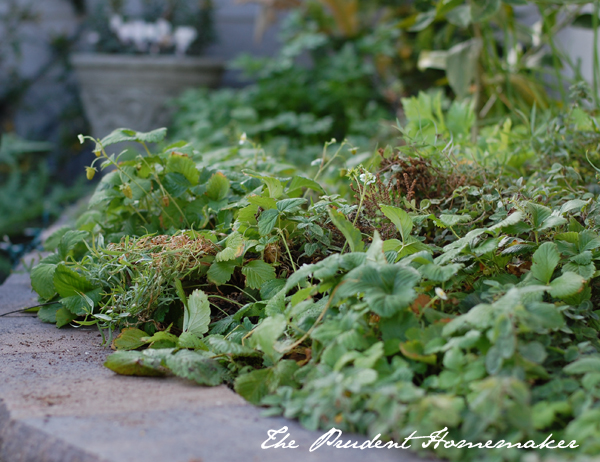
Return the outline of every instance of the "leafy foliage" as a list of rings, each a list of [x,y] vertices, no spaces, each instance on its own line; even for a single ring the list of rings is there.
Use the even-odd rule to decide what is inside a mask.
[[[574,105],[562,120],[547,119],[530,130],[501,123],[487,129],[478,140],[456,135],[455,126],[467,135],[472,119],[452,107],[430,116],[448,122],[432,136],[427,125],[410,118],[402,128],[403,145],[382,149],[368,159],[369,168],[346,166],[355,199],[329,193],[313,179],[330,170],[320,168],[313,178],[298,176],[292,167],[264,160],[258,150],[236,148],[201,154],[185,143],[169,146],[157,154],[111,156],[106,153],[105,140],[95,140],[100,162],[116,167],[100,183],[76,231],[64,232],[53,240],[58,250],[33,269],[32,282],[41,299],[58,307],[54,314],[40,310],[41,320],[96,325],[109,331],[124,328],[112,344],[120,350],[108,359],[107,366],[119,373],[135,375],[175,374],[208,386],[228,382],[250,402],[268,407],[269,414],[297,418],[309,429],[334,427],[401,440],[417,428],[424,435],[448,426],[450,439],[473,441],[542,441],[551,432],[556,440],[578,440],[577,455],[597,455],[598,368],[600,355],[597,268],[600,257],[600,213],[593,192],[594,170],[579,167],[580,147],[598,131],[592,122],[570,141],[571,156],[556,147],[555,126],[566,127],[574,117],[596,120],[593,115]],[[472,460],[486,455],[475,450],[437,447],[437,455],[453,460]],[[418,112],[437,104],[435,97],[421,96],[405,102]],[[510,449],[497,456],[517,461],[527,450]],[[441,171],[455,188],[434,188]],[[573,453],[554,450],[540,455],[569,458]],[[526,155],[533,149],[546,151],[545,157]]]

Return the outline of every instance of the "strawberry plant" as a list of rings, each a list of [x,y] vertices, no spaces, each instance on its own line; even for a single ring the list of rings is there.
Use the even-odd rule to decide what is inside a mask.
[[[594,169],[581,152],[599,134],[596,116],[576,105],[559,118],[528,116],[528,123],[512,126],[504,121],[486,128],[472,141],[470,107],[456,103],[443,112],[434,97],[422,96],[404,102],[410,119],[401,129],[401,143],[360,159],[324,152],[317,171],[304,177],[294,167],[272,161],[259,149],[240,146],[202,154],[186,143],[167,146],[156,155],[147,145],[162,140],[164,129],[145,134],[123,129],[95,142],[97,159],[90,169],[112,167],[102,179],[76,229],[58,231],[47,242],[56,251],[32,269],[32,284],[42,303],[38,317],[58,325],[97,325],[117,350],[105,364],[120,375],[178,375],[207,386],[229,383],[249,402],[265,407],[266,414],[297,418],[306,428],[337,428],[401,441],[415,430],[424,435],[448,427],[450,440],[542,442],[551,432],[555,440],[577,441],[578,449],[540,450],[538,456],[556,459],[598,455],[599,364],[600,358],[597,262],[600,258],[600,211],[596,201]],[[487,452],[431,445],[428,450],[452,461],[489,457]],[[108,155],[112,143],[137,140],[146,152]],[[327,181],[340,161],[350,187],[332,191]],[[494,453],[498,460],[520,460],[528,450],[512,448]]]

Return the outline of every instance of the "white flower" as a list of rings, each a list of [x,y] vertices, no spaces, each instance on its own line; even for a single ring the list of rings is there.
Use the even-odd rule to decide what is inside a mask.
[[[247,141],[247,136],[245,132],[240,136],[239,144],[242,145]]]
[[[313,160],[310,165],[313,166],[315,166],[321,164],[322,160],[321,158],[317,158]]]
[[[443,300],[447,300],[448,299],[447,295],[444,290],[439,287],[436,287],[435,290],[436,295],[441,299]]]
[[[360,181],[367,185],[375,183],[376,179],[375,175],[369,172],[365,172],[359,176]]]
[[[194,41],[198,35],[196,29],[190,26],[181,26],[176,28],[174,32],[173,37],[175,44],[176,50],[176,54],[183,55]]]

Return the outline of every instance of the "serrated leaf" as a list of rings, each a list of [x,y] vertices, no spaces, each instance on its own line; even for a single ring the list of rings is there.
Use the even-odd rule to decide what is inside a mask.
[[[413,221],[407,212],[397,207],[386,205],[378,204],[382,212],[396,227],[400,233],[403,241],[405,243],[412,230],[413,226]]]
[[[564,372],[568,374],[583,374],[593,372],[600,372],[600,357],[585,357],[580,359],[579,359],[563,368]]]
[[[450,227],[455,226],[460,223],[465,223],[470,221],[473,219],[468,215],[459,215],[441,214],[439,219],[445,226]]]
[[[205,343],[201,340],[196,335],[189,332],[184,332],[178,337],[177,347],[182,348],[207,351],[208,349]]]
[[[532,218],[532,223],[535,228],[539,228],[545,220],[551,216],[552,212],[550,208],[537,204],[530,202],[527,203],[527,208]]]
[[[244,266],[242,268],[242,272],[246,277],[246,286],[253,289],[260,289],[264,283],[275,278],[275,268],[269,264],[261,260],[254,260],[249,262]]]
[[[56,268],[55,264],[40,263],[34,267],[31,273],[31,283],[32,287],[43,299],[48,300],[52,299],[56,293],[54,282],[54,273]]]
[[[102,297],[102,288],[97,288],[82,294],[78,294],[67,297],[63,297],[60,302],[64,307],[77,316],[83,316],[92,312],[94,307],[99,303]]]
[[[124,141],[133,141],[149,143],[156,143],[162,141],[165,137],[167,132],[167,128],[161,128],[148,132],[138,132],[130,129],[120,128],[115,130],[101,140],[101,144],[105,147]]]
[[[444,266],[437,265],[432,263],[426,265],[422,265],[418,270],[423,277],[432,281],[439,282],[445,282],[457,274],[464,266],[463,264],[451,264]]]
[[[94,285],[83,276],[60,263],[56,268],[53,275],[53,281],[55,289],[62,298],[88,292],[94,289]]]
[[[283,213],[291,213],[300,210],[303,205],[306,204],[306,199],[302,198],[294,198],[290,199],[284,199],[276,202],[276,206],[279,211]]]
[[[56,319],[56,312],[63,307],[58,303],[54,304],[40,307],[39,311],[37,313],[38,318],[43,322],[48,323],[56,324],[57,320]]]
[[[208,331],[208,326],[210,323],[210,318],[211,312],[208,297],[202,290],[196,288],[188,298],[187,307],[184,312],[183,331],[188,332],[197,336],[200,337]]]
[[[276,314],[276,315],[265,318],[257,328],[254,331],[251,337],[252,345],[264,352],[273,362],[277,361],[281,356],[281,354],[275,350],[275,343],[285,330],[287,324],[285,318],[282,314]]]
[[[253,349],[247,346],[242,345],[220,337],[215,336],[211,336],[207,338],[207,342],[211,349],[214,353],[219,355],[224,354],[235,356],[256,356],[261,354]]]
[[[65,308],[63,307],[56,311],[55,315],[56,321],[56,326],[59,328],[69,324],[78,317]]]
[[[279,210],[275,209],[270,209],[262,212],[258,220],[258,229],[261,236],[265,236],[269,234],[274,228],[276,223],[279,216]]]
[[[364,243],[362,240],[362,234],[352,223],[345,218],[345,216],[336,210],[332,209],[328,209],[329,216],[332,222],[336,227],[345,237],[349,245],[352,252],[360,252],[364,251]]]
[[[230,182],[228,178],[221,172],[217,172],[211,176],[206,185],[206,193],[210,199],[214,201],[218,201],[222,200],[226,198],[230,187]]]
[[[114,339],[112,344],[115,349],[120,350],[134,350],[146,344],[146,341],[140,340],[144,337],[147,337],[148,334],[144,331],[141,330],[134,327],[131,327],[122,329],[121,333]]]
[[[212,386],[216,386],[222,383],[225,373],[225,369],[215,360],[206,356],[200,352],[188,350],[181,350],[176,353],[167,357],[166,361],[166,365],[175,375],[192,380],[201,385]]]
[[[60,242],[57,247],[57,251],[61,259],[61,260],[65,260],[71,250],[79,243],[85,239],[88,235],[88,231],[76,231],[70,230],[65,233],[61,238]]]
[[[364,293],[364,298],[371,310],[382,317],[390,317],[408,307],[416,297],[414,287],[420,279],[420,274],[413,268],[394,265],[387,265],[378,267],[365,265],[352,270],[345,276],[337,290],[336,297],[345,298]]]
[[[208,271],[207,276],[209,280],[217,285],[221,285],[227,283],[230,279],[234,272],[237,265],[237,260],[230,260],[232,261],[217,262],[213,262]]]
[[[287,188],[288,194],[290,196],[297,190],[304,188],[311,189],[322,194],[326,193],[319,184],[313,180],[299,176],[293,176]]]
[[[243,375],[238,376],[235,380],[234,384],[234,388],[237,393],[252,404],[256,405],[260,404],[261,400],[269,393],[269,388],[267,382],[271,375],[270,369],[259,369]]]
[[[532,257],[533,263],[531,270],[532,275],[538,280],[544,284],[548,284],[560,259],[560,256],[556,244],[552,242],[545,242],[535,252]]]
[[[120,375],[139,376],[163,376],[164,372],[157,368],[144,364],[145,356],[143,352],[133,351],[119,351],[107,357],[104,366]]]
[[[586,281],[582,276],[573,272],[566,272],[552,281],[550,284],[550,293],[553,298],[562,298],[571,296],[581,291]]]
[[[236,232],[234,232],[228,236],[226,240],[226,248],[224,249],[215,256],[215,261],[217,262],[228,261],[233,260],[242,256],[244,252],[245,242],[243,236]]]
[[[167,163],[167,172],[182,174],[188,182],[193,186],[197,185],[199,181],[200,173],[196,167],[194,161],[187,156],[173,153],[169,156]],[[217,201],[221,199],[213,199]],[[209,192],[209,197],[211,196]],[[208,192],[208,185],[207,190]]]

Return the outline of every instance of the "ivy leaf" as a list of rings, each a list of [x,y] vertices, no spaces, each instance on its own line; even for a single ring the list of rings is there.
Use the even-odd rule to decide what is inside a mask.
[[[345,216],[336,210],[330,208],[328,211],[331,221],[344,236],[348,243],[352,252],[362,252],[364,249],[364,243],[362,240],[362,236],[359,230],[355,228],[353,224],[344,217]]]
[[[175,375],[192,380],[201,385],[211,386],[215,386],[222,383],[225,372],[224,368],[216,361],[197,351],[185,350],[181,350],[176,353],[166,358],[166,365]]]
[[[279,216],[279,210],[275,209],[270,209],[262,212],[259,218],[258,223],[258,229],[261,236],[265,236],[271,233],[276,223]]]
[[[532,275],[538,280],[544,284],[548,284],[560,259],[560,256],[556,244],[552,242],[545,242],[535,252],[532,257],[533,263],[531,270]]]
[[[413,221],[407,212],[397,207],[386,205],[378,204],[382,212],[396,227],[399,231],[401,235],[403,243],[404,241],[405,243],[412,230],[413,226]]]
[[[207,295],[201,289],[195,289],[188,299],[187,306],[184,312],[183,331],[188,332],[197,336],[200,337],[208,331],[208,326],[210,323],[210,314],[211,316],[210,306]]]
[[[582,276],[573,272],[567,271],[550,283],[550,293],[553,298],[562,298],[571,296],[581,291],[586,281]]]
[[[260,289],[264,283],[275,278],[275,268],[262,260],[253,260],[248,263],[242,268],[242,272],[246,277],[246,286],[253,289]]]

